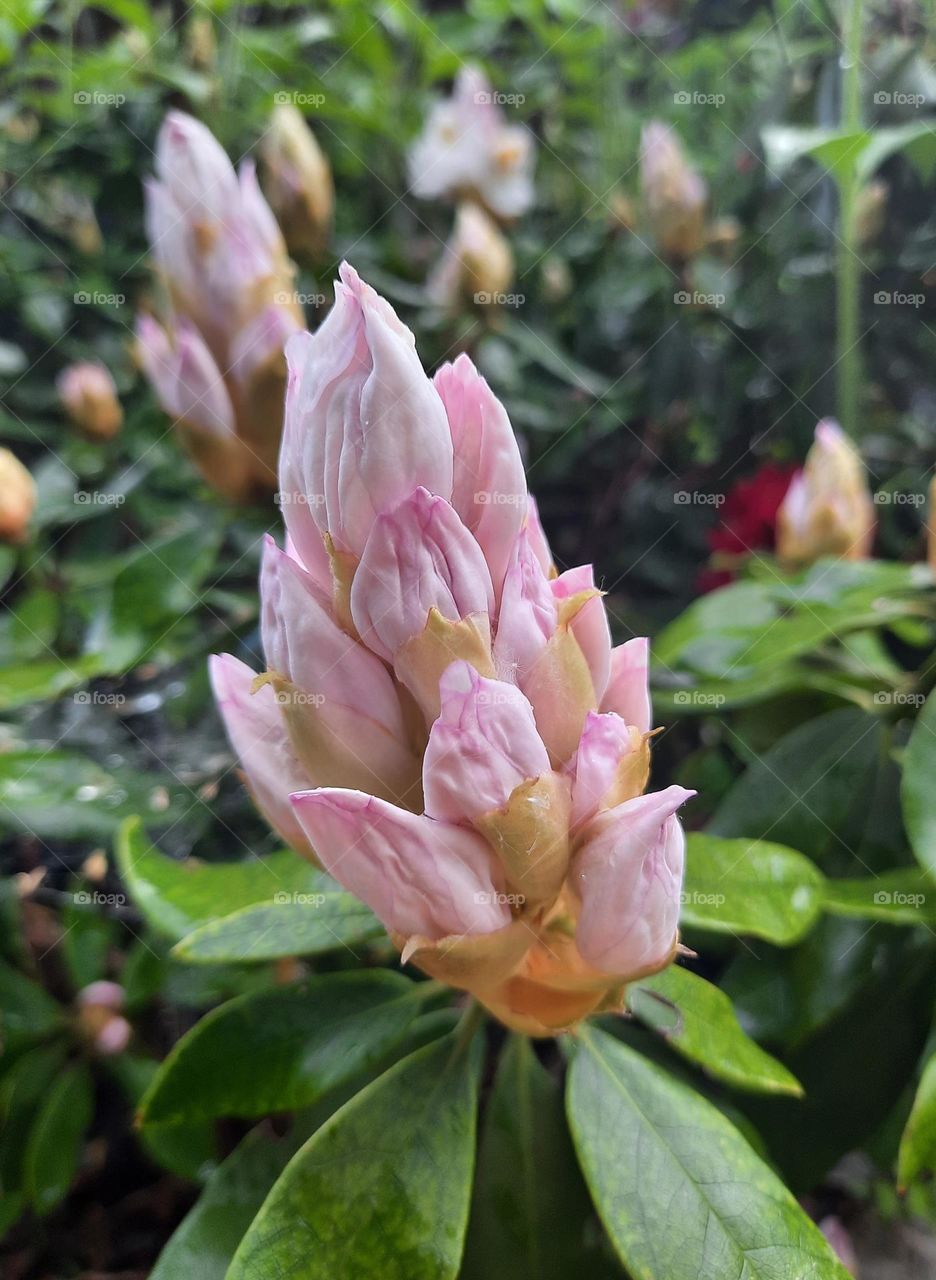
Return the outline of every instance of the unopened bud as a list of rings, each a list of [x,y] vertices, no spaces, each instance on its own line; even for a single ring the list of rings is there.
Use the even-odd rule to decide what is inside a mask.
[[[79,362],[65,368],[58,377],[57,386],[62,405],[73,422],[91,437],[101,440],[111,439],[119,430],[124,418],[112,376],[105,366],[97,362]]]

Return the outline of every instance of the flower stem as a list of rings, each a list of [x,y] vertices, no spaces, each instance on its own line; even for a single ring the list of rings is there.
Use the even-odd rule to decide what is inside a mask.
[[[850,166],[839,180],[840,221],[836,268],[837,337],[836,343],[837,404],[840,423],[851,436],[856,432],[860,400],[861,364],[859,347],[860,301],[860,260],[857,253],[855,216],[859,182],[855,166]],[[841,53],[842,84],[841,128],[844,133],[855,133],[861,129],[860,72],[863,19],[863,0],[846,0]]]

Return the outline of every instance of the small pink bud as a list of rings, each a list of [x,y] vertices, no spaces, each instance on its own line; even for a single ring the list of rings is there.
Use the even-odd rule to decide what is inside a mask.
[[[791,566],[806,565],[826,555],[846,559],[864,559],[870,552],[874,529],[874,510],[865,469],[859,452],[834,420],[825,418],[816,426],[815,439],[802,470],[795,475],[780,506],[777,519],[777,556]]]
[[[647,754],[642,733],[613,713],[600,714],[591,712],[587,717],[576,755],[570,769],[573,779],[571,824],[574,830],[581,830],[600,809],[611,807],[640,794],[646,782],[646,764]]]
[[[688,164],[678,137],[670,127],[656,120],[644,126],[641,137],[640,160],[640,178],[648,224],[659,248],[664,255],[680,261],[694,257],[705,244],[705,214],[708,192],[705,182]]]
[[[65,368],[58,377],[57,386],[60,399],[71,420],[89,435],[97,439],[111,439],[119,430],[124,419],[112,376],[103,364],[96,362],[78,362]]]
[[[441,714],[432,726],[424,758],[423,774],[426,811],[433,818],[453,822],[469,821],[505,806],[516,787],[550,770],[548,755],[538,734],[531,705],[515,685],[481,677],[469,663],[460,660],[450,666],[441,679]]]
[[[5,448],[0,448],[0,541],[18,543],[25,539],[36,504],[36,486],[31,474],[13,453]]]
[[[132,1034],[132,1028],[129,1022],[122,1016],[114,1016],[107,1020],[95,1038],[94,1046],[98,1054],[105,1057],[115,1056],[121,1053],[126,1049]]]
[[[122,1010],[125,1002],[125,992],[122,986],[115,982],[104,980],[98,980],[81,989],[77,997],[77,1001],[80,1006],[97,1006],[116,1011]]]
[[[570,628],[583,653],[591,675],[595,698],[600,701],[608,684],[611,659],[611,636],[603,600],[596,590],[592,565],[585,565],[568,570],[552,581],[552,590],[557,601],[569,600],[578,595],[594,593],[577,611],[571,621]]]
[[[351,610],[355,625],[366,645],[390,662],[405,644],[425,630],[431,609],[437,610],[443,618],[455,622],[475,614],[488,615],[493,612],[493,591],[489,572],[479,546],[447,501],[419,488],[390,511],[376,518],[351,587]]]
[[[513,546],[504,585],[494,646],[494,657],[498,676],[521,685],[546,646],[557,626],[557,608],[550,582],[537,556],[528,531],[522,530]]]
[[[577,933],[578,947],[584,959],[601,971],[629,979],[658,970],[670,961],[676,944],[685,848],[683,831],[675,815],[678,808],[695,793],[674,785],[663,791],[637,797],[596,816],[573,862],[573,877],[582,901]]]

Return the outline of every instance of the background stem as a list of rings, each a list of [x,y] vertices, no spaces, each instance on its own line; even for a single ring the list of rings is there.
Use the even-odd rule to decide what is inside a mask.
[[[842,177],[839,184],[840,222],[836,270],[837,327],[836,356],[838,416],[848,434],[855,435],[858,424],[861,357],[859,349],[860,261],[857,253],[855,215],[859,184],[856,170],[852,167]],[[860,71],[863,17],[863,0],[846,0],[841,52],[842,84],[841,128],[844,133],[855,133],[861,128]]]

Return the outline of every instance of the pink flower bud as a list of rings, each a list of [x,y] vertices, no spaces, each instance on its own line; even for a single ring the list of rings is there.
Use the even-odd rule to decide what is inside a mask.
[[[518,446],[505,411],[467,355],[461,354],[453,364],[445,364],[435,375],[434,384],[445,406],[454,450],[452,505],[481,547],[487,561],[496,594],[500,596],[512,549],[526,517],[528,500],[525,476]]]
[[[528,499],[527,518],[525,526],[531,548],[544,573],[548,578],[553,573],[554,569],[552,553],[540,519],[538,507],[535,499],[531,494]]]
[[[156,173],[177,206],[188,216],[222,221],[238,202],[236,177],[228,157],[209,129],[190,115],[173,109],[167,115],[156,142]]]
[[[373,910],[390,931],[408,937],[414,935],[434,940],[456,935],[489,933],[510,923],[510,913],[495,885],[496,870],[490,848],[481,837],[462,828],[407,812],[361,792],[331,789],[300,793],[292,797],[295,812],[326,869]]]
[[[81,1006],[98,1006],[115,1011],[123,1010],[125,1000],[125,992],[122,986],[115,982],[104,980],[99,980],[87,985],[80,990],[77,997],[77,1003]]]
[[[286,843],[301,852],[309,853],[308,842],[289,802],[290,793],[306,788],[310,781],[292,752],[272,687],[266,685],[252,692],[255,676],[247,666],[232,655],[213,655],[208,662],[213,691],[233,750],[239,758],[254,800],[269,824]]]
[[[198,332],[189,324],[179,324],[176,345],[172,353],[171,374],[173,381],[168,399],[178,420],[209,434],[221,436],[235,436],[235,422],[233,406],[222,376],[211,353]]]
[[[642,733],[648,733],[652,726],[652,713],[648,683],[649,641],[642,637],[636,637],[614,648],[611,653],[611,667],[609,681],[601,702],[601,711],[614,712],[628,724],[635,726]]]
[[[286,351],[290,366],[279,482],[287,525],[303,556],[314,525],[341,551],[359,557],[376,518],[410,495],[418,485],[448,500],[452,492],[452,442],[442,402],[423,370],[415,350],[414,336],[399,320],[390,306],[362,281],[352,267],[342,263],[334,308],[313,337],[293,338]]]
[[[609,808],[640,795],[646,783],[649,758],[642,733],[613,713],[601,714],[591,712],[587,717],[576,755],[570,769],[573,779],[571,824],[574,830],[581,830],[600,809]]]
[[[401,503],[375,520],[354,579],[351,594],[351,610],[356,628],[369,648],[391,662],[401,648],[425,629],[432,609],[446,619],[456,622],[473,615],[490,615],[493,611],[493,591],[489,572],[480,548],[448,502],[420,487]]]
[[[576,937],[581,955],[599,971],[633,977],[657,971],[669,962],[676,944],[685,848],[684,834],[675,814],[678,808],[695,793],[673,785],[667,789],[622,803],[595,818],[573,864],[573,877],[582,902]]]
[[[493,652],[498,675],[521,686],[556,629],[558,617],[555,599],[550,582],[537,556],[527,530],[523,530],[514,542],[504,585]]]
[[[94,1045],[98,1054],[105,1057],[115,1056],[123,1052],[127,1047],[132,1035],[132,1027],[126,1019],[120,1016],[116,1016],[108,1019],[95,1038]]]
[[[536,778],[550,769],[547,752],[538,734],[531,705],[515,685],[481,677],[468,662],[460,661],[448,668],[441,680],[441,714],[431,727],[423,768],[426,811],[433,818],[453,822],[469,821],[506,805],[515,789],[524,782]]]
[[[659,248],[664,255],[679,260],[691,258],[700,251],[705,242],[705,212],[709,191],[703,179],[689,166],[678,138],[670,127],[657,121],[651,121],[642,130],[640,154],[640,178],[648,224]]]
[[[532,182],[532,135],[522,126],[508,125],[484,75],[476,67],[464,66],[458,74],[451,99],[435,105],[422,134],[410,150],[409,167],[412,192],[421,197],[471,198],[480,201],[497,217],[507,219],[519,216],[531,205],[534,194]]]
[[[61,402],[74,423],[91,436],[98,439],[111,439],[119,430],[124,419],[112,376],[103,364],[96,362],[79,362],[65,368],[58,377],[57,388]]]
[[[13,453],[5,448],[0,448],[0,541],[18,543],[25,539],[36,504],[36,486],[31,474]]]

